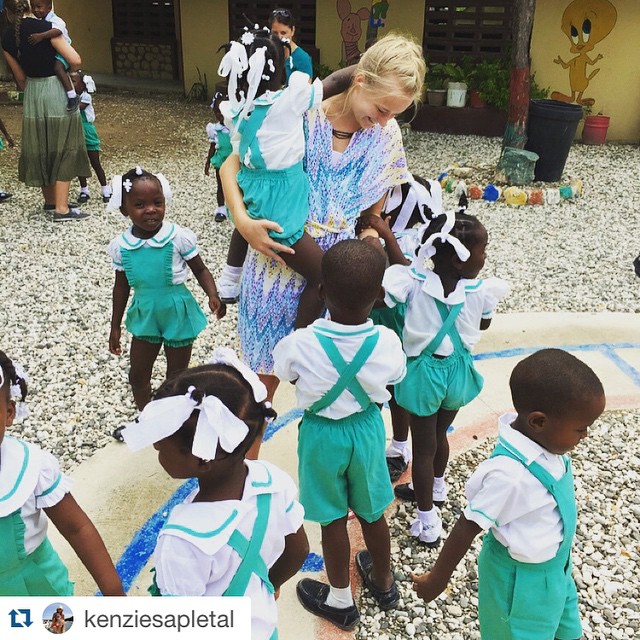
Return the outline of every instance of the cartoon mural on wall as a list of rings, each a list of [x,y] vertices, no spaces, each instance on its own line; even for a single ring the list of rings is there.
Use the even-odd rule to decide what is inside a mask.
[[[359,47],[359,43],[362,33],[362,29],[361,22],[370,18],[370,10],[363,6],[354,13],[352,9],[350,0],[337,0],[336,6],[338,15],[342,21],[341,28],[341,35],[343,42],[342,60],[348,65],[357,63],[361,54]]]
[[[381,0],[372,2],[366,37],[366,49],[377,40],[378,34],[378,29],[384,28],[387,15],[389,8],[389,4],[388,0]]]
[[[569,78],[571,94],[567,95],[557,91],[552,92],[551,99],[588,106],[594,104],[595,99],[582,97],[594,76],[598,74],[601,68],[596,68],[587,75],[587,65],[594,65],[604,57],[600,53],[592,59],[587,54],[613,30],[617,20],[617,10],[609,0],[573,0],[566,8],[562,17],[561,29],[569,39],[571,43],[570,52],[577,55],[566,63],[558,54],[554,62],[561,65],[563,69],[569,69]]]

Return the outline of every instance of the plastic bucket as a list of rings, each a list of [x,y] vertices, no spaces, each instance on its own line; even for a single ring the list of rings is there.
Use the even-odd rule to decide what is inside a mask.
[[[525,149],[538,154],[539,158],[535,167],[535,179],[539,181],[560,181],[571,145],[574,139],[578,124],[583,115],[582,106],[553,100],[532,100],[530,103],[527,133],[528,137]]]
[[[586,116],[582,136],[582,141],[584,144],[595,145],[601,145],[605,143],[610,119],[608,116]]]
[[[465,83],[453,82],[449,82],[447,90],[447,106],[459,108],[465,106],[466,98],[467,86]]]

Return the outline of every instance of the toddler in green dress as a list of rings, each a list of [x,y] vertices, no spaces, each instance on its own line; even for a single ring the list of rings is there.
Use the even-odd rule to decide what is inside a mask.
[[[61,472],[58,460],[36,445],[4,434],[16,418],[26,415],[25,399],[27,394],[26,375],[0,350],[0,596],[73,596],[73,583],[69,579],[67,569],[47,538],[48,519],[52,522],[78,555],[104,595],[124,595],[120,579],[99,533],[70,493],[71,480]]]
[[[221,303],[213,277],[199,255],[195,235],[191,230],[165,220],[165,208],[171,197],[170,187],[162,174],[155,175],[136,167],[122,176],[115,176],[112,181],[113,193],[108,206],[111,211],[118,209],[132,221],[131,227],[112,241],[108,249],[116,274],[113,292],[113,309],[109,339],[109,351],[115,355],[120,355],[121,324],[131,288],[134,294],[124,323],[132,335],[129,378],[137,408],[141,411],[151,398],[151,377],[153,365],[163,344],[167,362],[167,377],[174,372],[188,367],[194,340],[207,324],[204,314],[191,293],[184,284],[191,270],[208,298],[210,311],[220,320],[226,314],[226,306]],[[121,441],[120,427],[112,435]]]
[[[492,456],[480,464],[465,486],[468,504],[454,527],[430,573],[414,578],[414,589],[426,602],[434,599],[445,589],[454,570],[480,532],[486,531],[478,562],[478,600],[481,637],[490,640],[573,640],[582,637],[576,585],[572,577],[571,548],[576,529],[577,513],[570,459],[566,454],[588,435],[588,429],[606,407],[602,383],[588,365],[561,349],[544,349],[525,358],[513,370],[509,383],[516,412],[500,417],[498,442]]]

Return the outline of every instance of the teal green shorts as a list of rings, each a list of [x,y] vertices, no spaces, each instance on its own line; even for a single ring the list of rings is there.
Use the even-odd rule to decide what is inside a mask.
[[[571,562],[557,562],[558,558],[539,564],[518,562],[510,557],[505,547],[488,534],[484,539],[478,562],[479,583],[478,588],[480,629],[482,638],[494,640],[540,640],[544,639],[575,640],[582,636],[576,585],[571,575]]]
[[[392,307],[381,307],[372,309],[369,315],[374,324],[384,326],[392,330],[401,340],[402,337],[405,321],[407,303],[402,303]]]
[[[474,366],[471,353],[464,349],[444,358],[439,358],[425,354],[407,359],[407,373],[404,379],[394,387],[394,395],[396,402],[412,414],[418,416],[429,416],[435,414],[440,409],[457,410],[469,403],[479,394],[483,386],[483,378]]]
[[[300,424],[298,443],[298,468],[300,492],[300,501],[304,507],[306,519],[325,525],[346,516],[350,507],[359,517],[368,522],[375,522],[382,516],[394,497],[385,458],[385,428],[379,408],[373,403],[368,409],[339,420],[332,420],[306,412]]]

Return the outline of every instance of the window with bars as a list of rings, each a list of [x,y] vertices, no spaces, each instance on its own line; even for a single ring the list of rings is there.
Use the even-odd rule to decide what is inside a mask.
[[[176,29],[174,7],[174,0],[112,0],[114,37],[121,40],[151,41],[155,40],[165,42],[176,39]]]
[[[253,24],[257,24],[261,26],[268,26],[268,19],[272,11],[276,8],[284,8],[290,10],[293,16],[296,24],[295,42],[312,56],[315,48],[316,0],[299,0],[279,3],[273,0],[267,2],[259,0],[235,0],[228,3],[229,9],[229,39],[237,39],[241,34],[244,27]]]
[[[459,61],[465,56],[476,58],[494,58],[506,56],[510,47],[513,11],[513,0],[426,0],[423,46],[427,59],[431,62]]]

